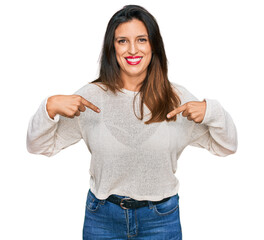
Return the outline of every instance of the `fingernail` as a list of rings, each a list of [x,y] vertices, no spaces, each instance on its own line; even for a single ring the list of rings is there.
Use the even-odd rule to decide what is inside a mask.
[[[97,112],[100,112],[100,109],[97,109]]]
[[[168,118],[172,116],[170,115],[169,113],[167,116]]]

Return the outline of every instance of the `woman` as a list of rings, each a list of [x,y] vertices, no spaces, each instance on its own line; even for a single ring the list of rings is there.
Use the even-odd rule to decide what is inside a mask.
[[[200,101],[181,85],[169,81],[167,74],[167,60],[161,35],[155,18],[145,9],[136,5],[128,5],[113,15],[108,24],[105,35],[101,57],[99,78],[87,84],[71,95],[56,95],[45,98],[36,113],[30,120],[27,136],[27,148],[30,153],[52,156],[56,154],[61,150],[83,139],[91,153],[90,178],[90,187],[87,197],[85,219],[83,229],[83,239],[182,239],[182,231],[179,213],[179,181],[174,175],[177,169],[177,161],[185,147],[189,145],[205,148],[213,154],[220,156],[226,156],[236,152],[237,146],[237,137],[236,128],[229,113],[225,111],[217,100],[207,99]]]

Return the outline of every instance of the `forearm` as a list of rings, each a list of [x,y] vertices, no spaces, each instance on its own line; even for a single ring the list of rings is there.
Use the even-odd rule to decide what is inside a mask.
[[[54,146],[55,139],[55,133],[58,126],[59,116],[59,115],[54,114],[56,115],[50,117],[47,111],[46,106],[47,101],[48,97],[42,101],[42,102],[37,111],[32,117],[30,120],[28,127],[27,134],[27,149],[30,153],[39,154],[50,155]]]
[[[192,134],[191,139],[191,143],[190,145],[194,146],[203,147],[207,149],[214,154],[220,156],[225,156],[236,152],[238,143],[237,142],[237,131],[234,123],[230,115],[221,105],[217,100],[209,99],[205,99],[207,103],[207,107],[205,116],[203,121],[199,124],[195,124]]]

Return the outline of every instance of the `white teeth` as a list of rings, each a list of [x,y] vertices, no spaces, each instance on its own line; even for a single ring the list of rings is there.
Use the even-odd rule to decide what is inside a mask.
[[[125,58],[130,62],[136,62],[141,60],[143,58],[141,57],[142,58],[129,59]]]

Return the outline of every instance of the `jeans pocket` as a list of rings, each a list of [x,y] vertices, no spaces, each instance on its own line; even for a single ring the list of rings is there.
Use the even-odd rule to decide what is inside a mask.
[[[176,211],[179,207],[179,197],[177,193],[176,195],[172,196],[169,200],[165,201],[165,202],[154,205],[153,204],[153,208],[156,214],[160,216],[163,216],[171,214]]]
[[[100,202],[101,204],[101,200],[97,198],[96,197],[93,193],[89,190],[87,198],[86,205],[87,210],[92,211],[90,212],[94,212],[98,210],[101,205]]]

